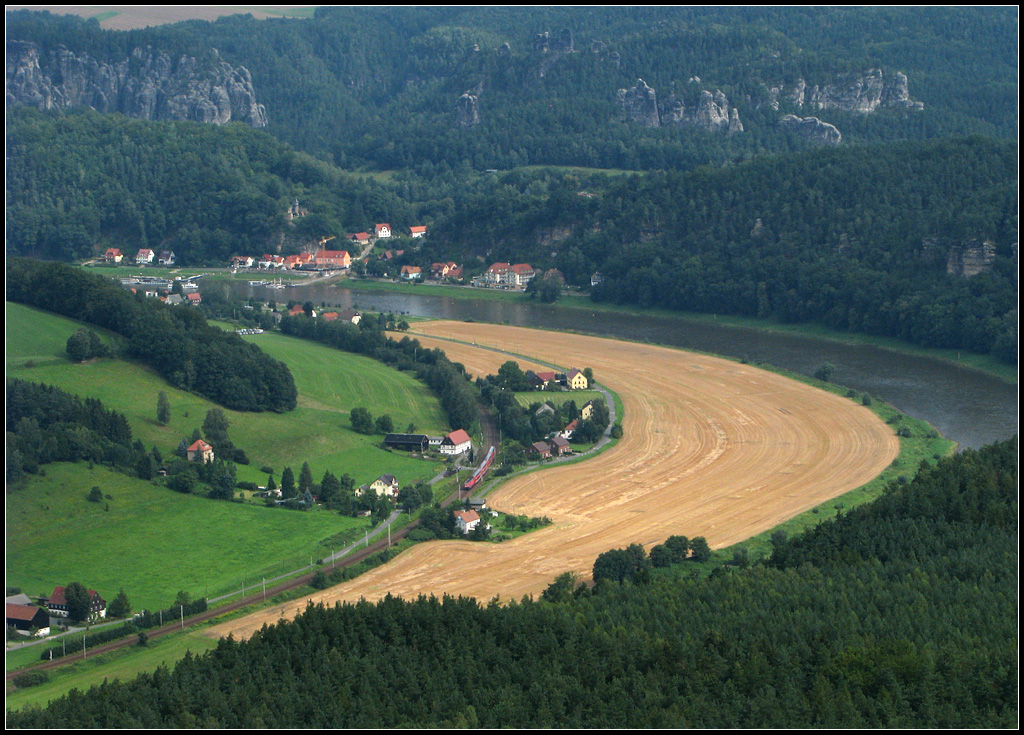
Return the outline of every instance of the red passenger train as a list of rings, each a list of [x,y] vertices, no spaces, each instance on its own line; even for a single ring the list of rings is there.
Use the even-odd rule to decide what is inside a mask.
[[[496,454],[495,447],[490,446],[485,456],[472,475],[462,486],[462,490],[466,492],[473,490],[480,484],[490,467]]]

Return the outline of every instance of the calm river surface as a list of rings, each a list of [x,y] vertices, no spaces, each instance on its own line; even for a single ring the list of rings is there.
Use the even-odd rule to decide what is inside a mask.
[[[977,372],[932,359],[906,355],[874,347],[846,345],[809,338],[765,333],[742,328],[699,324],[669,317],[593,312],[532,303],[454,299],[442,296],[356,291],[318,283],[279,291],[235,281],[232,286],[239,295],[281,303],[290,299],[376,311],[402,313],[440,319],[486,322],[545,329],[562,329],[629,340],[649,342],[767,363],[809,375],[827,361],[835,366],[832,381],[885,400],[911,416],[926,420],[963,448],[975,448],[1017,434],[1017,387]]]

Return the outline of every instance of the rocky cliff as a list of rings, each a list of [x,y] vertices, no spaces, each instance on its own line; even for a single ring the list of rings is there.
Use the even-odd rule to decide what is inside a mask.
[[[880,69],[872,69],[860,74],[839,74],[832,83],[810,86],[801,77],[789,85],[779,83],[767,88],[767,103],[772,109],[779,110],[781,101],[800,109],[807,107],[814,110],[835,109],[863,114],[869,114],[879,108],[900,108],[912,111],[921,111],[924,106],[923,102],[912,100],[909,95],[907,75],[899,71],[887,78]]]
[[[656,91],[645,83],[641,78],[634,87],[618,90],[617,99],[622,109],[623,119],[629,122],[638,123],[646,127],[673,126],[693,126],[711,132],[724,132],[733,133],[744,132],[737,108],[730,106],[726,95],[717,89],[714,93],[707,90],[696,88],[696,97],[691,92],[689,101],[673,94],[662,104],[658,104]]]
[[[6,48],[6,105],[25,104],[42,109],[59,109],[83,106],[102,112],[118,112],[130,117],[151,120],[195,121],[221,124],[231,121],[241,121],[258,128],[268,125],[265,107],[257,102],[249,71],[243,67],[233,67],[215,57],[213,62],[201,68],[195,57],[183,56],[174,61],[167,53],[148,48],[135,48],[130,57],[114,63],[97,61],[86,54],[76,54],[61,45],[45,50],[30,42],[9,41]]]
[[[785,115],[779,120],[779,125],[801,137],[815,144],[835,145],[840,143],[842,138],[840,131],[833,125],[814,117],[801,118],[795,115]]]
[[[456,102],[455,109],[455,124],[459,127],[470,127],[480,123],[478,104],[478,96],[467,92],[460,96]]]

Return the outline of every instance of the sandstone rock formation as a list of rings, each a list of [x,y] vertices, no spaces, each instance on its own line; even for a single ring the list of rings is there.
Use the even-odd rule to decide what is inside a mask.
[[[907,76],[900,71],[887,78],[880,69],[870,69],[863,73],[839,74],[832,83],[810,87],[804,79],[800,78],[788,86],[781,83],[767,87],[767,105],[777,111],[780,107],[780,99],[801,110],[805,105],[816,110],[836,109],[862,114],[869,114],[880,108],[900,108],[912,111],[923,110],[924,103],[910,99]]]
[[[786,115],[779,120],[779,125],[816,144],[827,144],[832,145],[840,143],[842,137],[840,131],[833,125],[814,117],[801,118],[795,115]]]
[[[992,241],[983,241],[975,239],[961,242],[950,247],[947,258],[946,268],[947,274],[967,277],[971,277],[991,269],[995,261],[996,254],[995,245]]]
[[[655,90],[638,78],[637,85],[629,89],[618,89],[617,98],[622,107],[624,119],[647,127],[670,126],[693,126],[711,132],[726,132],[733,133],[744,132],[737,108],[730,108],[728,98],[719,89],[713,93],[707,90],[700,90],[695,98],[690,97],[692,104],[688,107],[685,100],[673,94],[659,106]]]
[[[464,92],[457,101],[455,106],[456,126],[461,127],[470,127],[479,124],[480,120],[478,106],[478,96]]]
[[[42,109],[60,109],[83,106],[103,112],[118,112],[130,117],[151,120],[197,121],[221,124],[231,121],[241,121],[258,128],[268,125],[264,105],[257,103],[250,73],[243,67],[233,67],[216,57],[213,63],[201,69],[195,57],[183,56],[174,61],[167,53],[147,47],[134,49],[130,58],[114,63],[99,62],[86,54],[76,54],[61,45],[47,51],[30,42],[9,41],[6,50],[6,101],[8,105],[25,104]]]
[[[628,122],[637,123],[645,127],[660,127],[660,121],[656,93],[654,89],[648,86],[642,79],[638,79],[636,85],[628,89],[619,89],[617,93],[617,99],[621,107],[624,119]]]

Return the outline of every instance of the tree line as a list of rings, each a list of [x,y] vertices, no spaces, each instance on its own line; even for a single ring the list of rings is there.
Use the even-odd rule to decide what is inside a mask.
[[[13,727],[455,727],[1013,727],[1017,718],[1016,609],[1017,439],[936,461],[907,483],[894,483],[883,497],[791,539],[780,539],[769,562],[748,567],[718,566],[709,575],[697,572],[690,561],[651,568],[639,577],[574,588],[570,580],[543,599],[484,604],[461,598],[386,599],[327,607],[311,606],[294,621],[269,624],[245,643],[223,638],[216,649],[125,682],[110,682],[57,699],[45,708],[7,714]]]
[[[288,411],[296,406],[297,391],[290,371],[285,363],[271,359],[256,346],[246,342],[237,335],[208,325],[201,313],[190,307],[169,307],[156,300],[133,294],[107,278],[90,274],[79,268],[21,258],[9,258],[7,262],[7,299],[36,307],[107,329],[125,338],[124,354],[149,366],[174,386],[195,393],[229,408],[244,411]]]

